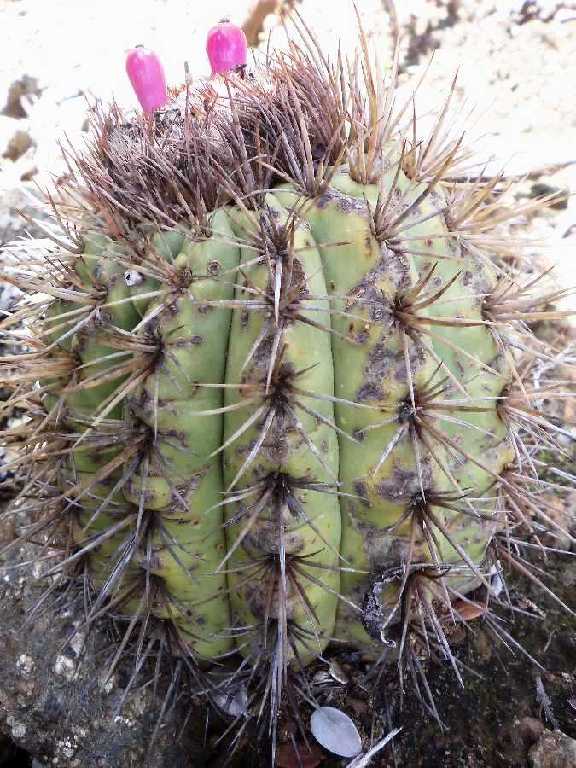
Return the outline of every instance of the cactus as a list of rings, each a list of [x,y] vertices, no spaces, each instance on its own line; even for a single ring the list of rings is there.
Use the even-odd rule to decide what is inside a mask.
[[[43,259],[26,243],[26,260],[4,275],[33,297],[4,327],[26,318],[22,354],[3,359],[3,380],[15,390],[7,409],[24,409],[28,419],[12,436],[23,444],[19,509],[34,513],[28,536],[42,536],[56,559],[48,573],[82,585],[88,627],[108,613],[125,620],[126,629],[111,670],[130,642],[138,642],[138,669],[154,647],[185,662],[202,689],[224,690],[220,672],[239,656],[245,658],[232,671],[233,680],[249,680],[249,710],[262,713],[266,698],[273,733],[287,686],[334,642],[351,645],[376,659],[393,646],[401,672],[427,653],[447,657],[459,672],[449,646],[450,626],[465,621],[465,607],[491,598],[493,568],[498,562],[526,570],[509,539],[523,531],[533,537],[545,526],[568,535],[537,497],[542,448],[564,451],[561,426],[538,411],[538,402],[567,396],[565,383],[529,385],[532,370],[551,360],[552,350],[530,331],[530,323],[564,316],[551,306],[564,293],[541,290],[501,226],[548,201],[505,207],[498,198],[505,179],[476,176],[465,170],[469,154],[447,131],[448,103],[428,136],[418,140],[410,106],[394,107],[394,82],[381,83],[364,42],[360,64],[329,63],[304,29],[305,44],[271,55],[246,78],[245,54],[222,76],[218,29],[209,37],[214,79],[170,94],[168,103],[148,99],[141,81],[138,95],[148,114],[127,121],[116,106],[99,114],[92,146],[69,157],[71,172],[54,206],[65,234],[38,244]]]

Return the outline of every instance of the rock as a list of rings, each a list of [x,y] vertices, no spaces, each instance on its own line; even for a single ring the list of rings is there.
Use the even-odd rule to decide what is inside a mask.
[[[3,158],[14,162],[24,155],[34,144],[25,122],[11,117],[0,115],[0,153]]]
[[[23,173],[20,177],[20,181],[25,182],[31,181],[38,172],[38,168],[34,165],[28,170]]]
[[[35,98],[40,96],[42,92],[37,79],[24,74],[22,77],[12,83],[9,88],[6,104],[2,110],[2,114],[17,119],[22,119],[28,117],[28,112],[22,101],[28,102],[28,107],[34,102]]]
[[[3,153],[2,157],[15,161],[19,159],[23,155],[33,146],[33,141],[28,132],[21,130],[17,130],[10,139],[6,148]]]
[[[148,752],[151,733],[156,724],[162,697],[152,691],[152,687],[131,690],[120,713],[116,712],[131,670],[119,670],[107,684],[103,684],[101,651],[110,643],[110,635],[96,634],[87,639],[80,635],[70,639],[81,618],[73,608],[33,617],[29,613],[41,593],[28,572],[7,569],[0,571],[0,738],[0,744],[14,745],[43,764],[72,768],[151,768],[196,766],[201,768],[207,764],[203,748],[195,739],[194,722],[205,722],[204,717],[192,718],[179,739],[188,707],[177,706],[165,717],[165,726],[159,729],[154,749]],[[34,559],[36,550],[27,548],[25,556]]]
[[[542,722],[535,718],[527,716],[520,719],[515,719],[508,724],[498,736],[498,742],[500,747],[510,762],[516,765],[524,765],[526,761],[529,748],[536,743],[544,731],[544,726]]]
[[[576,765],[576,741],[560,731],[544,731],[538,742],[529,750],[528,759],[530,768],[574,768]]]
[[[24,235],[28,235],[32,237],[45,237],[41,228],[34,225],[30,220],[42,222],[50,220],[50,213],[40,193],[35,189],[20,182],[20,178],[25,169],[19,167],[20,163],[27,158],[22,158],[14,164],[8,163],[4,170],[0,173],[0,247]],[[14,170],[14,174],[6,171]],[[26,215],[28,219],[22,213]]]

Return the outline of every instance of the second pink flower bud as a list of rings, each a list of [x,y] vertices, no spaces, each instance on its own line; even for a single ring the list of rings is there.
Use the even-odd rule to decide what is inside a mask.
[[[211,28],[208,33],[206,47],[207,53],[212,69],[212,75],[223,74],[237,69],[246,65],[248,48],[246,36],[241,28],[227,21],[223,21]]]

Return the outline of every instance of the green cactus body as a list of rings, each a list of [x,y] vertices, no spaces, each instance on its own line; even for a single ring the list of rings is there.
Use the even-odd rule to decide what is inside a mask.
[[[430,505],[445,529],[431,554],[425,535],[412,531],[408,511],[424,493],[483,496],[512,455],[506,429],[497,412],[497,398],[510,374],[481,315],[481,297],[494,287],[494,272],[465,253],[433,210],[444,202],[440,193],[413,208],[403,226],[422,246],[411,256],[400,234],[390,247],[376,239],[370,217],[379,195],[375,185],[360,185],[342,169],[298,219],[290,215],[297,190],[287,187],[265,198],[263,213],[274,231],[292,228],[279,305],[283,316],[276,319],[274,276],[266,259],[253,264],[262,247],[262,230],[251,215],[232,208],[214,213],[211,236],[197,241],[172,234],[176,254],[156,235],[155,250],[177,270],[188,270],[192,280],[189,292],[172,300],[136,298],[156,291],[161,283],[145,280],[135,289],[126,288],[120,262],[103,260],[102,251],[115,252],[104,238],[92,238],[77,271],[87,288],[107,287],[112,306],[102,332],[97,324],[71,344],[93,378],[110,368],[110,379],[66,396],[69,418],[98,414],[102,403],[111,403],[119,387],[117,348],[99,339],[113,327],[130,333],[148,315],[155,319],[138,335],[159,337],[158,352],[129,395],[129,407],[115,405],[111,412],[121,429],[148,430],[155,436],[153,449],[124,476],[120,466],[102,482],[97,474],[121,451],[119,446],[93,452],[80,445],[73,455],[73,483],[88,491],[82,496],[84,536],[99,534],[117,524],[116,504],[123,514],[159,513],[163,525],[150,539],[152,569],[169,598],[156,615],[174,620],[200,658],[215,658],[232,647],[226,632],[231,614],[241,626],[265,626],[284,617],[306,633],[290,652],[306,663],[321,652],[331,637],[377,650],[377,643],[365,633],[360,610],[371,576],[397,564],[409,549],[414,562],[481,566],[494,526],[485,521]],[[437,409],[429,432],[415,433],[410,422],[411,397],[441,386],[445,380],[459,382],[467,408],[452,417]],[[433,330],[431,337],[401,326],[394,308],[430,276],[418,321]],[[469,568],[446,577],[455,588],[466,591],[480,583],[477,575]],[[396,181],[399,191],[409,190],[408,206],[423,190],[401,174]],[[98,515],[98,527],[84,527],[105,498],[111,505],[111,513]],[[109,558],[132,524],[108,541],[102,555]],[[277,560],[281,553],[298,567],[278,576]],[[398,597],[398,584],[388,594],[391,611]],[[265,630],[255,644],[268,642]],[[224,491],[234,500],[224,506]]]

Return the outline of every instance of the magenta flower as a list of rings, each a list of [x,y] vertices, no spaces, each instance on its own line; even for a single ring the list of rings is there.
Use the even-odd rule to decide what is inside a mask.
[[[212,74],[223,74],[246,65],[248,48],[246,36],[241,28],[227,21],[222,21],[210,29],[207,36],[206,50],[212,69]]]
[[[126,60],[126,71],[139,101],[145,113],[150,114],[166,104],[168,96],[164,70],[159,58],[154,52],[140,45],[128,52]]]

